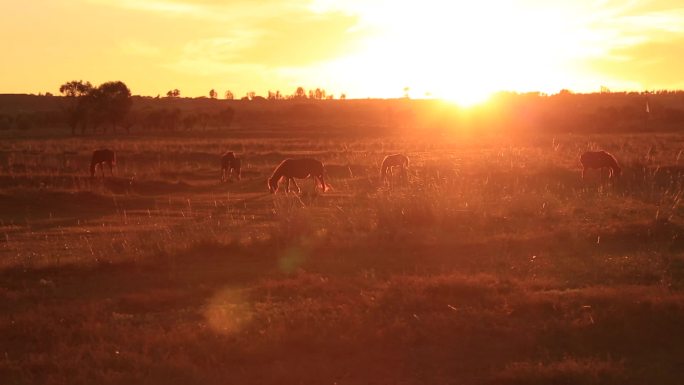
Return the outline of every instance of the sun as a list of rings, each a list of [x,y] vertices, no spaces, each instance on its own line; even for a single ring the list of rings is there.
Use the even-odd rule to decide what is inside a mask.
[[[471,90],[460,94],[456,93],[448,95],[441,96],[440,99],[453,103],[460,107],[468,108],[484,104],[491,98],[493,92],[489,92],[484,90]]]
[[[346,80],[346,88],[355,90],[358,96],[383,94],[388,97],[401,96],[403,87],[410,87],[412,96],[429,95],[433,97],[448,100],[462,106],[472,106],[486,101],[490,95],[499,91],[530,91],[555,92],[563,88],[572,88],[582,76],[571,64],[587,50],[585,42],[590,31],[581,30],[572,14],[572,9],[530,7],[529,2],[517,1],[445,2],[438,0],[425,0],[419,9],[408,2],[368,2],[376,6],[359,7],[360,21],[372,31],[361,50],[341,59],[344,64],[334,69],[335,74],[354,74]]]

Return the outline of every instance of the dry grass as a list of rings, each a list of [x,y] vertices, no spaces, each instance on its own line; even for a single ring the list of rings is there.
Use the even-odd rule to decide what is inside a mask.
[[[258,134],[233,139],[129,137],[111,139],[14,139],[0,144],[0,377],[5,384],[234,383],[329,384],[680,384],[684,379],[684,335],[679,332],[684,316],[684,242],[680,154],[684,140],[682,135],[569,136],[505,139],[493,137],[465,140],[461,137],[329,140],[295,133],[288,138],[261,138]],[[302,183],[303,195],[268,195],[265,180],[282,157],[310,154],[332,165],[330,193],[312,192],[310,180]],[[601,181],[598,172],[581,182],[577,155],[587,148],[604,148],[614,153],[624,166],[621,181]],[[410,185],[390,191],[378,187],[378,168],[384,154],[399,151],[411,156]],[[118,151],[117,177],[90,181],[85,168],[90,150],[105,145]],[[242,182],[219,184],[219,155],[230,148],[245,159]]]

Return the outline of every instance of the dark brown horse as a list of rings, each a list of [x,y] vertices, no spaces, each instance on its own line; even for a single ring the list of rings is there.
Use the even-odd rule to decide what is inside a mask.
[[[222,155],[221,160],[221,170],[222,172],[221,181],[224,182],[227,180],[231,181],[234,172],[238,181],[241,179],[241,160],[235,156],[234,152],[227,152]]]
[[[589,151],[584,153],[580,157],[580,162],[583,166],[582,175],[582,179],[585,179],[585,174],[588,169],[598,169],[609,168],[609,178],[620,176],[621,172],[621,169],[615,157],[611,154],[605,151]]]
[[[91,178],[95,176],[95,171],[97,166],[99,165],[102,173],[102,177],[104,178],[104,164],[108,164],[110,169],[110,173],[113,177],[113,165],[116,165],[116,156],[114,151],[107,149],[102,149],[100,150],[95,150],[92,155],[91,160],[90,168]]]
[[[399,179],[405,182],[408,178],[407,177],[407,172],[409,164],[409,158],[402,154],[393,154],[391,155],[387,155],[383,160],[381,167],[380,174],[381,182],[386,183],[388,180],[391,186],[392,183],[393,168],[399,168]]]
[[[321,161],[310,158],[289,158],[281,162],[274,171],[268,182],[269,191],[273,193],[277,192],[279,182],[282,178],[286,178],[287,183],[286,192],[290,191],[290,182],[293,182],[299,193],[301,190],[294,179],[295,178],[303,179],[312,176],[314,183],[314,189],[317,186],[316,179],[320,180],[323,191],[327,190],[324,179],[324,167]]]

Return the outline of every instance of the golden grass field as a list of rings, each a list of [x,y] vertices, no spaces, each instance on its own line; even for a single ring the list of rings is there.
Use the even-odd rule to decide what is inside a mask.
[[[684,380],[684,281],[683,134],[548,135],[510,138],[503,135],[376,136],[330,136],[283,128],[275,134],[265,128],[244,131],[238,135],[187,133],[182,135],[6,137],[0,143],[0,384],[25,384],[681,384]],[[282,158],[307,155],[326,163],[331,191],[314,193],[311,180],[300,182],[303,194],[268,194],[266,179]],[[603,179],[597,170],[580,180],[579,153],[600,148],[612,152],[623,165],[623,176],[615,182]],[[389,190],[377,181],[383,155],[401,151],[410,157],[409,184]],[[87,171],[90,153],[101,146],[117,151],[115,177],[90,179]],[[219,156],[230,149],[243,158],[243,180],[220,184]]]

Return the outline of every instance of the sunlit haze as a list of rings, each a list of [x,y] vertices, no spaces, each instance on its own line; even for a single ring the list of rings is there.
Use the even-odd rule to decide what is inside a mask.
[[[134,94],[157,96],[177,87],[183,96],[206,96],[211,88],[221,94],[230,89],[238,98],[251,90],[260,96],[278,90],[288,96],[297,87],[322,88],[337,98],[342,93],[352,98],[379,97],[439,97],[470,105],[499,90],[556,92],[564,88],[579,92],[593,92],[604,86],[612,90],[678,89],[684,87],[684,7],[680,1],[563,0],[559,1],[523,0],[444,1],[326,0],[259,1],[179,0],[32,0],[17,2],[5,0],[0,13],[1,48],[5,55],[0,64],[0,93],[56,93],[60,83],[81,78],[96,84],[111,80],[123,80]]]

